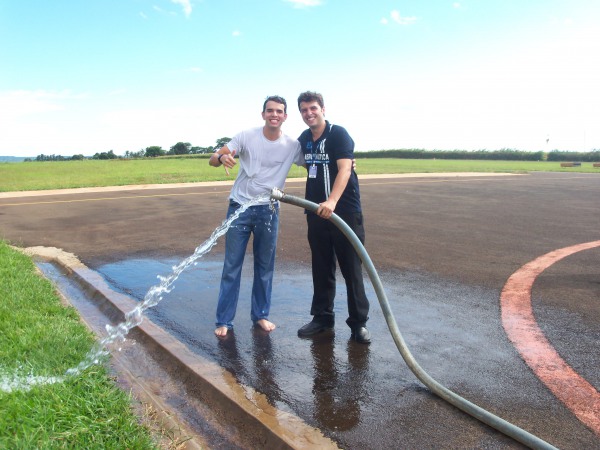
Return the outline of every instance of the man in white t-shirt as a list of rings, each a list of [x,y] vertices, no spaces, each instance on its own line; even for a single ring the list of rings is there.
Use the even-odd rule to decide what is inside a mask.
[[[215,335],[223,337],[232,329],[238,301],[242,267],[249,237],[253,233],[254,277],[251,302],[251,319],[255,325],[268,332],[275,330],[275,325],[267,319],[269,315],[279,219],[279,204],[271,202],[267,195],[257,205],[251,206],[236,219],[226,233],[225,255],[217,309]],[[281,127],[287,118],[287,105],[284,98],[277,96],[269,96],[263,104],[262,118],[265,122],[264,126],[240,132],[226,145],[213,154],[209,161],[210,165],[216,167],[223,165],[228,174],[230,169],[236,164],[235,155],[239,156],[240,167],[229,197],[228,218],[242,205],[263,194],[270,193],[273,187],[283,189],[287,175],[292,164],[304,165],[305,161],[298,141],[283,134]]]

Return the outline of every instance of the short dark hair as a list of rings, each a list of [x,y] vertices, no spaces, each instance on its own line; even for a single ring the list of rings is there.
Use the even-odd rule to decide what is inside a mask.
[[[266,110],[266,106],[269,101],[273,101],[277,103],[285,105],[284,106],[284,113],[287,113],[287,105],[286,101],[283,97],[276,95],[272,95],[274,96],[268,96],[264,102],[263,104],[263,108],[262,112],[264,113]]]
[[[298,98],[298,107],[300,110],[300,103],[303,102],[312,102],[317,101],[321,108],[325,107],[324,106],[324,103],[323,96],[319,93],[311,91],[308,91],[301,93]]]

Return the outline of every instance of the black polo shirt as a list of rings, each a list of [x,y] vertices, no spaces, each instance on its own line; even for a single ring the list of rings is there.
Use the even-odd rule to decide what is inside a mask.
[[[313,141],[311,130],[307,129],[300,135],[299,139],[309,175],[313,164],[316,168],[316,177],[307,176],[306,189],[306,199],[318,204],[326,201],[330,194],[338,172],[337,159],[354,159],[354,142],[344,127],[331,124],[326,120],[326,126],[323,133],[316,142]],[[354,213],[361,212],[361,206],[358,179],[356,173],[352,170],[351,176],[345,189],[335,208],[335,213]]]

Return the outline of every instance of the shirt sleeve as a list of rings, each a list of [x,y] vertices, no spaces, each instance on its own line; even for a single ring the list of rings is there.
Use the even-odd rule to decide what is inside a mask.
[[[297,166],[303,166],[306,164],[304,154],[301,145],[299,141],[296,141],[297,144],[295,153],[294,162]]]
[[[337,159],[354,159],[354,142],[345,128],[337,125],[333,127],[332,132],[329,139],[334,138],[332,144]]]
[[[243,143],[245,142],[245,136],[244,132],[239,132],[241,133],[236,134],[227,145],[227,146],[229,150],[234,151],[239,155],[243,149],[244,147]]]

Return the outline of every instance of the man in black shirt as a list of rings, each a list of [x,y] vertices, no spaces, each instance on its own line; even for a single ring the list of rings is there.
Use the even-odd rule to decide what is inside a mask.
[[[298,99],[298,106],[303,119],[309,128],[303,132],[299,138],[308,173],[306,185],[306,199],[320,205],[316,213],[307,212],[308,239],[312,255],[313,297],[311,310],[312,320],[298,330],[299,337],[307,337],[333,328],[335,320],[334,312],[336,257],[347,287],[349,317],[346,321],[351,330],[351,337],[360,343],[370,344],[370,334],[366,326],[369,309],[369,302],[366,296],[363,282],[361,260],[350,242],[336,226],[328,220],[334,211],[352,229],[363,244],[365,238],[358,180],[357,176],[353,169],[354,142],[346,130],[341,126],[330,124],[324,117],[325,109],[322,95],[314,92],[303,92]]]

